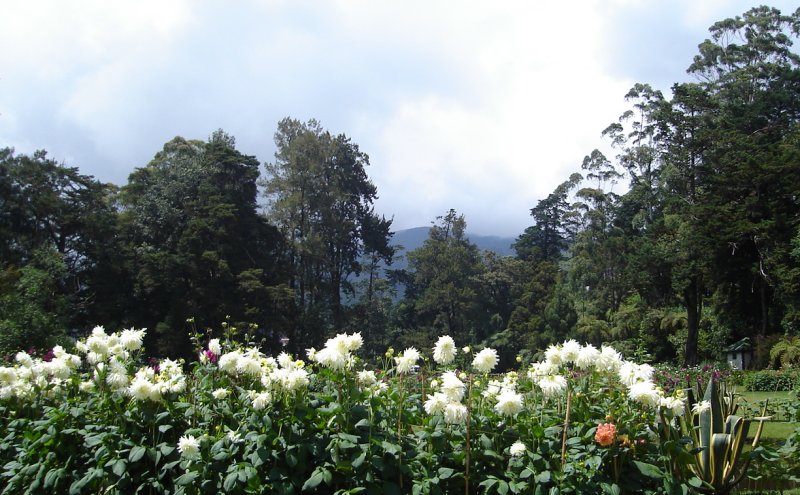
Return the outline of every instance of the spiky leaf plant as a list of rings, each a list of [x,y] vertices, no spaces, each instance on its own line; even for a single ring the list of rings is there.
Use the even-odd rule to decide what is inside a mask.
[[[739,416],[735,414],[737,408],[734,393],[711,378],[707,386],[702,401],[696,401],[694,393],[690,390],[688,394],[687,411],[681,419],[683,432],[692,440],[694,447],[694,463],[689,465],[691,470],[704,484],[696,489],[702,493],[717,494],[728,494],[745,476],[753,454],[745,454],[743,450],[749,430],[750,423],[754,420],[760,422],[752,444],[753,449],[757,446],[762,432],[767,406],[766,402],[761,417],[752,419]]]

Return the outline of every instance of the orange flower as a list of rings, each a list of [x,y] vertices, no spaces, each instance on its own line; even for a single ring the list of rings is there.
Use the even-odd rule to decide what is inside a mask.
[[[595,436],[595,440],[600,446],[605,447],[611,446],[614,442],[615,437],[616,433],[616,426],[612,423],[601,423],[597,428]]]

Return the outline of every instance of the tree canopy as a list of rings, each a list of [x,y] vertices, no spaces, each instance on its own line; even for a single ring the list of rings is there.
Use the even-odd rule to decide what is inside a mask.
[[[368,175],[370,157],[345,134],[332,134],[314,119],[304,122],[288,117],[276,124],[274,160],[264,163],[237,150],[235,139],[220,129],[204,140],[175,137],[118,187],[99,182],[47,157],[43,150],[28,156],[0,149],[0,355],[31,345],[44,347],[88,330],[93,325],[149,327],[150,350],[162,355],[191,355],[191,332],[222,333],[278,350],[298,352],[338,332],[363,331],[366,349],[377,349],[391,341],[423,347],[444,335],[497,347],[505,364],[520,352],[534,353],[568,337],[613,346],[645,358],[694,363],[719,357],[720,349],[747,336],[758,346],[800,334],[800,60],[794,45],[800,35],[800,10],[786,15],[774,8],[759,7],[713,25],[687,70],[690,81],[676,82],[667,93],[641,81],[624,96],[630,107],[602,131],[613,152],[591,151],[553,191],[530,207],[531,224],[514,242],[515,258],[482,251],[468,238],[467,219],[453,208],[434,220],[423,245],[406,253],[392,243],[392,220],[374,213],[379,191]],[[408,263],[403,269],[391,265],[401,255]]]

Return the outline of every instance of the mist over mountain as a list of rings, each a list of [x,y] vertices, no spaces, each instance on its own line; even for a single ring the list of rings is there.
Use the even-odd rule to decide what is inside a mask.
[[[396,258],[392,264],[391,269],[403,269],[407,267],[407,262],[405,258],[405,254],[422,246],[424,242],[428,237],[430,227],[416,227],[414,228],[400,230],[395,232],[391,240],[391,244],[398,248],[402,247],[402,250],[398,250]],[[465,236],[481,250],[487,250],[492,251],[502,256],[514,256],[515,252],[511,246],[516,241],[515,237],[496,236],[467,233]]]

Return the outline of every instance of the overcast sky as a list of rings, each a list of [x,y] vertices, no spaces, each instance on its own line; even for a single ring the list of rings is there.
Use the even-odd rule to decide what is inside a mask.
[[[731,0],[474,1],[288,0],[239,1],[139,0],[125,3],[105,0],[0,0],[0,144],[24,153],[45,148],[52,157],[103,181],[123,185],[133,168],[143,166],[175,135],[206,140],[217,127],[236,137],[238,149],[265,162],[273,159],[276,122],[287,116],[303,120],[316,117],[331,133],[345,133],[370,156],[369,175],[378,188],[377,211],[395,219],[395,229],[426,225],[452,207],[465,215],[471,233],[517,236],[531,223],[528,210],[580,167],[583,157],[596,148],[607,149],[599,133],[627,108],[623,96],[635,82],[646,82],[666,92],[673,82],[688,80],[685,71],[714,21],[741,14],[757,3]],[[771,2],[785,13],[792,13],[796,3]]]

